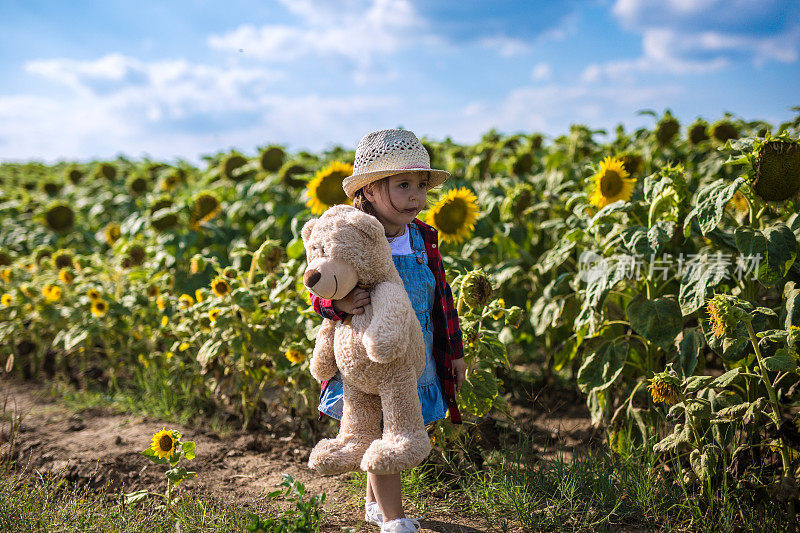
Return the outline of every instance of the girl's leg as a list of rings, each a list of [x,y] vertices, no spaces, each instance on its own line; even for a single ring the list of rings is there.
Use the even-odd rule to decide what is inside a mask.
[[[401,491],[401,473],[384,475],[380,475],[368,473],[368,499],[370,488],[378,503],[382,512],[384,522],[406,517],[403,509]]]
[[[368,473],[367,478],[366,498],[366,502],[373,502],[377,501],[375,495],[372,485],[371,479],[372,475]]]

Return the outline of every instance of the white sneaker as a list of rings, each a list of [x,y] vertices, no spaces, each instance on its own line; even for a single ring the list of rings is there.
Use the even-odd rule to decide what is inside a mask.
[[[383,520],[382,514],[378,503],[373,501],[374,502],[365,502],[365,521],[378,526],[382,526]]]
[[[381,533],[417,533],[420,529],[419,521],[407,518],[400,518],[383,523],[381,527]]]

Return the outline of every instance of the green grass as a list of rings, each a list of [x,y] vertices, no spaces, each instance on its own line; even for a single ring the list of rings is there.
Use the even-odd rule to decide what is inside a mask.
[[[309,523],[290,512],[280,510],[274,501],[267,500],[255,503],[252,507],[246,508],[213,498],[184,493],[176,506],[178,514],[183,517],[178,530],[175,516],[155,501],[149,501],[134,507],[122,504],[121,495],[106,492],[105,487],[93,492],[87,486],[71,483],[58,476],[27,476],[15,473],[8,468],[0,466],[0,531],[11,533],[24,532],[82,531],[103,532],[113,531],[134,533],[171,531],[194,532],[244,532],[253,520],[250,514],[257,514],[262,521],[271,519],[288,526],[284,531],[316,531],[317,527],[292,529],[293,524]]]

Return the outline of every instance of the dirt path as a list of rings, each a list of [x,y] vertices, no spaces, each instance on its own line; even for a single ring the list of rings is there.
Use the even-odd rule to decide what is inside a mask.
[[[184,481],[187,489],[221,498],[225,501],[245,506],[278,489],[284,472],[304,483],[310,495],[327,493],[326,509],[330,510],[323,531],[341,531],[343,525],[361,531],[378,531],[376,527],[363,523],[363,505],[347,485],[347,475],[322,477],[309,470],[306,464],[311,448],[291,437],[239,432],[223,437],[213,431],[165,423],[156,419],[95,409],[84,410],[77,413],[48,397],[43,389],[30,384],[0,379],[0,411],[5,402],[6,414],[22,414],[22,422],[16,445],[16,463],[30,473],[63,472],[68,480],[84,483],[94,488],[110,483],[109,492],[126,492],[146,488],[162,492],[164,487],[164,467],[152,463],[138,452],[148,447],[151,435],[165,426],[180,431],[184,439],[196,441],[197,457],[185,466],[200,473],[198,478]],[[487,530],[471,519],[451,516],[427,516],[423,523],[425,531],[454,532],[478,532]]]

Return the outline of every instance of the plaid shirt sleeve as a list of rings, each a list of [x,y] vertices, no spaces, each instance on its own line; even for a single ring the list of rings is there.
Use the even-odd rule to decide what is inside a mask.
[[[321,298],[309,292],[309,294],[312,304],[314,310],[324,318],[329,318],[327,319],[342,321],[349,315],[343,312],[338,312],[333,306],[331,300]]]

